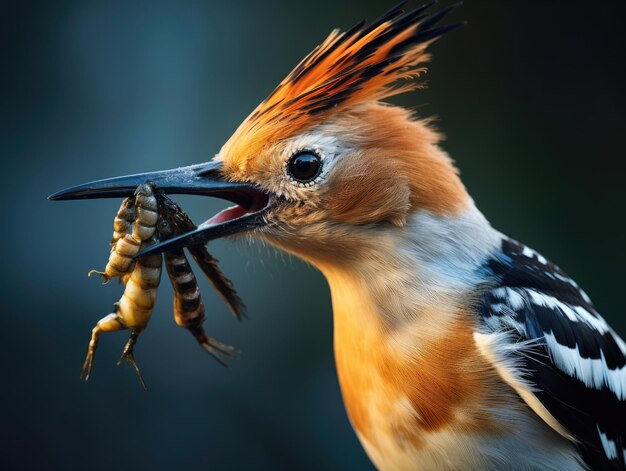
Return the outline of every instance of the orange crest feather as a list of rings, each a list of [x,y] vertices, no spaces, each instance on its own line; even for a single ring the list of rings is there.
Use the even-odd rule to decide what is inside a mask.
[[[402,2],[368,26],[363,21],[344,34],[334,29],[323,43],[314,49],[243,122],[222,149],[222,155],[232,157],[240,163],[254,157],[267,144],[291,136],[325,120],[330,114],[347,107],[370,101],[375,101],[416,89],[420,84],[406,81],[420,75],[425,70],[419,66],[430,58],[425,52],[426,47],[440,36],[459,25],[434,26],[457,5],[454,5],[432,15],[425,12],[435,1],[404,14]]]

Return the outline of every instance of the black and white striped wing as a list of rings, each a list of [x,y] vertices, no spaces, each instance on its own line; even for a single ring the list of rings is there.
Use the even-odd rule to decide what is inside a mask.
[[[500,366],[509,369],[506,373],[511,384],[528,404],[553,428],[575,442],[590,469],[626,469],[626,345],[596,311],[587,295],[559,268],[534,251],[512,240],[504,240],[501,253],[488,262],[488,269],[496,282],[482,296],[479,311],[485,335],[502,344],[491,346],[499,352]]]

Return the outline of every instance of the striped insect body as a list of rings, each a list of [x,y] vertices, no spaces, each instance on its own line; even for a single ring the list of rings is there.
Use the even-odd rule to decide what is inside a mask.
[[[118,314],[125,325],[129,328],[142,329],[146,326],[149,319],[156,304],[157,298],[158,288],[161,276],[162,258],[160,255],[151,255],[138,259],[132,271],[124,276],[125,290],[118,304]],[[142,249],[152,246],[159,242],[159,236],[155,233],[148,240],[141,245]]]
[[[138,187],[135,196],[136,199],[135,204],[137,215],[132,228],[132,235],[134,239],[142,241],[148,240],[155,232],[158,219],[158,206],[155,194],[149,184],[143,184]]]
[[[101,275],[105,283],[116,276],[120,279],[132,271],[134,264],[134,257],[139,253],[142,242],[148,241],[155,233],[158,216],[158,205],[152,189],[149,184],[141,184],[133,196],[124,200],[114,220],[114,231],[112,241],[112,247],[107,265],[104,271],[90,270],[89,277],[93,274]]]
[[[111,242],[111,248],[113,249],[117,243],[118,240],[126,236],[131,228],[136,217],[135,202],[135,197],[125,198],[114,220],[113,227],[114,225],[114,230]]]
[[[207,336],[202,324],[205,319],[205,309],[197,281],[189,262],[182,249],[164,253],[165,264],[174,292],[173,308],[175,321],[179,326],[189,330],[203,348],[221,364],[226,365],[218,354],[222,354],[232,357],[238,354],[237,350],[233,348]],[[162,231],[165,239],[174,235],[171,225],[166,222]]]

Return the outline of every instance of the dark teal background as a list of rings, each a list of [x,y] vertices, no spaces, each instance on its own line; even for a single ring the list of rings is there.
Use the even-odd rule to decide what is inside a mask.
[[[0,7],[1,101],[0,110],[2,291],[0,296],[2,361],[0,466],[4,469],[372,469],[351,430],[342,405],[333,363],[331,306],[326,282],[316,270],[270,248],[219,240],[210,247],[248,305],[250,320],[239,325],[203,280],[202,287],[209,312],[208,333],[241,349],[245,354],[226,371],[208,357],[188,333],[173,324],[169,283],[163,283],[153,320],[137,346],[137,359],[150,389],[144,393],[131,367],[114,367],[128,334],[107,334],[101,340],[92,381],[85,385],[78,377],[92,327],[122,294],[116,282],[104,287],[85,273],[106,263],[112,219],[120,201],[48,202],[45,196],[69,185],[104,177],[186,165],[210,159],[246,115],[335,26],[345,30],[362,18],[372,19],[394,3],[334,0],[277,2],[161,2],[3,2]],[[624,141],[626,134],[625,27],[619,2],[467,1],[450,19],[469,23],[435,43],[428,78],[429,88],[395,100],[426,116],[439,115],[439,126],[449,137],[444,146],[456,160],[471,194],[495,227],[543,252],[579,281],[617,331],[626,336],[624,305],[625,228]],[[196,221],[203,221],[225,204],[200,198],[177,197]]]

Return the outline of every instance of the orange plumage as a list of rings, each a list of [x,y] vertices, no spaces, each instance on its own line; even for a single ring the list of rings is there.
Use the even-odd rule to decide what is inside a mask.
[[[304,58],[262,103],[246,118],[224,146],[221,153],[224,157],[235,156],[239,162],[254,158],[265,145],[293,135],[326,120],[331,115],[342,109],[366,102],[376,101],[419,88],[418,81],[404,82],[419,76],[425,69],[419,67],[430,58],[424,51],[436,38],[459,25],[433,26],[455,6],[449,7],[431,16],[425,12],[432,3],[403,15],[402,4],[394,7],[372,24],[360,23],[347,32],[332,31],[325,41]]]

